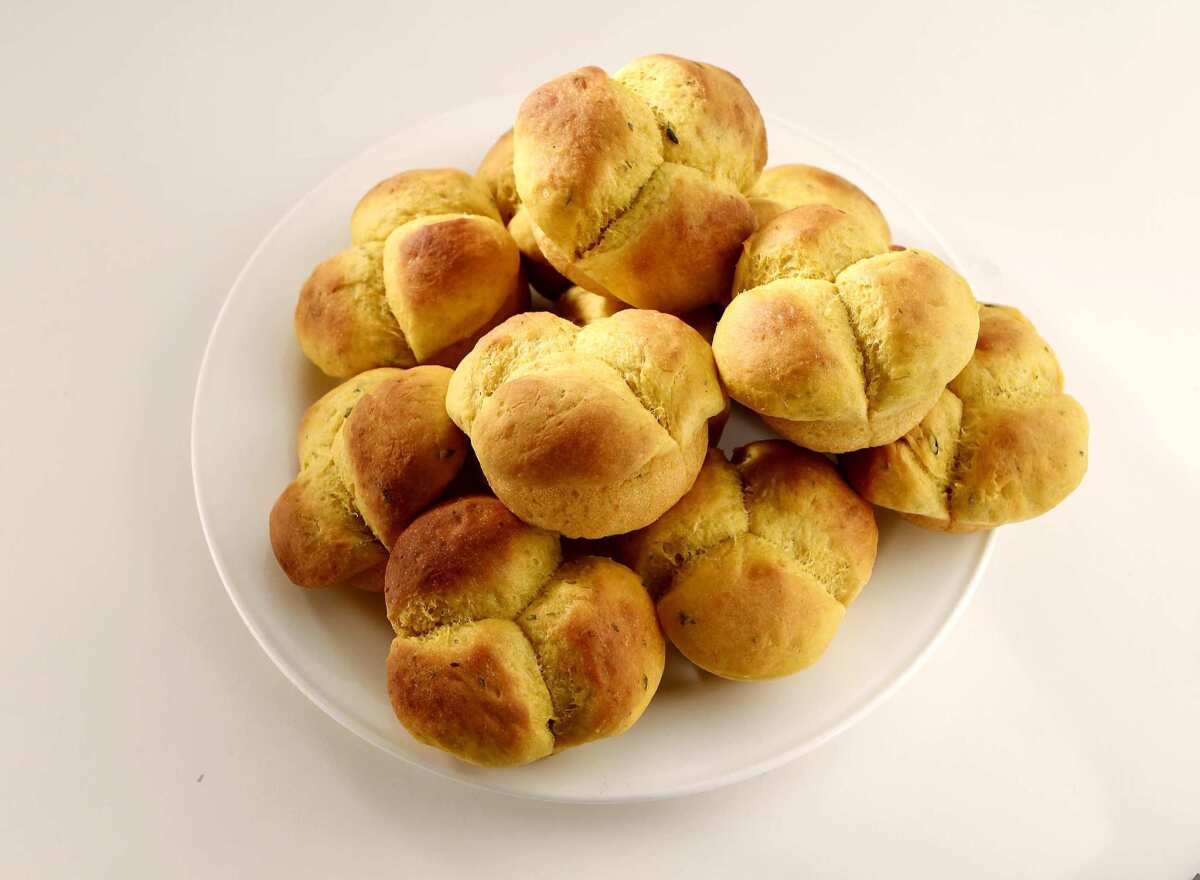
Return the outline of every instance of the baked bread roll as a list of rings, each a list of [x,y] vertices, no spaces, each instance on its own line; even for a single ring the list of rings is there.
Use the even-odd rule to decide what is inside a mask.
[[[468,455],[467,440],[446,415],[444,401],[452,371],[441,366],[422,366],[407,370],[384,368],[367,371],[333,389],[308,408],[301,421],[298,442],[299,474],[277,499],[269,518],[271,544],[277,561],[292,582],[302,587],[320,587],[344,583],[380,591],[387,550],[412,519],[436,499],[456,477]]]
[[[844,456],[841,461],[848,479],[868,501],[900,512],[908,519],[927,528],[958,532],[981,530],[1038,516],[1054,507],[1078,486],[1087,470],[1088,418],[1078,402],[1063,392],[1063,375],[1053,351],[1024,315],[1012,307],[986,305],[981,308],[980,330],[974,356],[919,424],[894,443]]]
[[[446,401],[450,417],[469,436],[489,485],[501,501],[524,521],[573,537],[599,538],[648,525],[675,503],[692,484],[705,456],[708,421],[727,405],[707,343],[680,319],[657,312],[629,309],[580,327],[546,312],[518,314],[484,336],[453,374]]]
[[[755,229],[754,214],[745,196],[767,160],[765,128],[756,104],[738,79],[720,68],[668,55],[652,55],[635,60],[610,77],[597,67],[585,67],[546,83],[528,96],[520,107],[514,128],[514,172],[516,189],[532,223],[532,231],[541,251],[562,274],[586,289],[618,298],[634,306],[680,314],[726,297],[741,242]]]
[[[875,202],[853,183],[838,175],[815,166],[799,164],[787,164],[766,168],[748,192],[760,229],[784,211],[810,204],[828,204],[855,217],[877,241],[890,242],[891,234],[885,218]]]
[[[824,452],[842,452],[891,442],[913,427],[934,405],[946,385],[969,361],[978,331],[978,307],[965,280],[931,253],[907,248],[890,250],[884,232],[831,205],[810,204],[781,213],[746,242],[734,276],[734,298],[720,319],[713,340],[714,355],[729,395],[762,415],[769,427],[801,446]]]
[[[416,739],[477,765],[504,766],[528,763],[562,749],[624,732],[639,718],[660,684],[666,650],[648,594],[633,571],[608,559],[588,556],[563,563],[558,535],[521,522],[493,497],[469,497],[434,508],[414,521],[394,545],[386,573],[386,611],[396,633],[387,661],[388,691],[396,716]]]
[[[500,222],[500,215],[485,185],[457,169],[411,170],[381,182],[362,197],[351,217],[352,246],[320,264],[302,287],[295,314],[295,331],[305,355],[326,374],[341,378],[380,366],[408,367],[428,363],[455,366],[482,334],[511,315],[528,308],[529,291],[521,270],[518,248]]]
[[[513,133],[510,129],[498,139],[485,156],[476,173],[478,178],[487,186],[495,201],[501,218],[521,253],[526,274],[535,289],[545,297],[554,299],[571,286],[571,282],[559,273],[542,252],[535,239],[531,220],[516,191],[513,167]]]
[[[791,674],[816,662],[832,639],[848,606],[869,579],[876,555],[878,534],[872,508],[851,490],[826,458],[777,440],[752,443],[735,451],[731,464],[719,450],[711,450],[694,487],[657,522],[622,539],[621,557],[639,574],[656,600],[658,617],[668,638],[691,662],[720,677],[742,680],[766,679]]]

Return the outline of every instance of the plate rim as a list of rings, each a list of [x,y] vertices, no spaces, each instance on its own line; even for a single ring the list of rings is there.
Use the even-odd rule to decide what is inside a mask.
[[[189,456],[195,504],[209,555],[227,595],[245,626],[278,670],[303,695],[346,730],[407,765],[466,786],[535,801],[571,804],[641,803],[688,796],[735,784],[764,774],[813,751],[853,727],[890,698],[920,670],[960,620],[980,586],[994,552],[998,530],[990,529],[978,550],[968,580],[933,635],[896,676],[863,699],[856,708],[826,730],[756,762],[703,779],[650,792],[609,796],[577,796],[533,792],[482,778],[451,773],[440,767],[419,761],[393,748],[390,742],[356,725],[321,689],[306,679],[271,643],[249,615],[229,577],[221,553],[213,537],[199,475],[198,452],[198,415],[214,345],[234,298],[253,265],[286,223],[332,180],[403,133],[437,124],[442,119],[511,97],[515,107],[522,95],[494,95],[415,121],[348,158],[306,191],[276,222],[248,256],[223,299],[205,343],[195,381],[189,433]],[[963,264],[938,230],[914,204],[878,175],[826,139],[777,114],[763,112],[764,120],[821,146],[872,181],[874,191],[886,193],[919,220],[957,271],[965,275]]]

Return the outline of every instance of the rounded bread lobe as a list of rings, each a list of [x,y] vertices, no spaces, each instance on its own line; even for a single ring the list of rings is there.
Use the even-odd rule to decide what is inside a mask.
[[[340,495],[340,486],[331,468],[321,473],[311,474],[293,481],[276,500],[269,515],[269,533],[273,553],[282,570],[293,584],[307,588],[327,587],[347,581],[386,562],[387,552],[363,522],[330,501]]]
[[[841,271],[856,262],[888,251],[888,240],[875,234],[853,215],[827,204],[812,204],[784,212],[760,229],[745,242],[735,271],[733,292],[735,296],[743,291],[784,278],[800,278],[834,282]]]
[[[766,164],[767,144],[765,125],[758,107],[740,80],[729,72],[713,65],[664,54],[640,57],[620,69],[613,77],[644,101],[652,109],[662,135],[665,161],[694,168],[709,176],[726,181],[740,192],[748,191]]]
[[[670,641],[692,662],[715,675],[736,680],[762,680],[791,674],[813,663],[825,651],[844,615],[844,607],[829,595],[828,591],[772,544],[750,533],[735,541],[723,543],[698,558],[676,578],[675,585],[658,603],[659,620]]]
[[[338,378],[347,378],[377,366],[413,366],[416,359],[387,303],[382,268],[382,243],[371,242],[354,246],[324,261],[316,267],[301,289],[294,317],[295,332],[305,356],[326,374]]]
[[[760,414],[782,418],[866,423],[867,405],[861,358],[846,309],[833,285],[825,281],[786,278],[753,288],[733,299],[718,323],[713,340],[713,351],[729,394]]]
[[[871,507],[855,495],[825,458],[778,441],[761,441],[736,450],[731,462],[712,449],[692,489],[655,524],[621,539],[621,555],[643,578],[657,600],[658,616],[667,636],[685,656],[709,672],[728,678],[750,680],[790,674],[815,662],[828,646],[848,605],[870,577],[879,538]]]
[[[654,607],[639,578],[629,568],[607,559],[591,556],[562,564],[537,600],[519,615],[517,622],[531,642],[550,693],[554,711],[553,729],[557,750],[622,733],[640,717],[659,686],[665,663],[665,642],[657,624]]]
[[[586,67],[556,78],[533,91],[521,104],[514,127],[514,173],[518,194],[538,227],[572,256],[579,256],[598,242],[606,226],[628,208],[663,159],[662,139],[652,112],[643,102],[597,67]]]
[[[454,168],[418,169],[406,171],[378,183],[361,198],[351,216],[351,239],[354,244],[385,240],[395,228],[424,215],[457,213],[483,216],[501,223],[500,214],[486,185],[468,173]]]
[[[440,506],[418,518],[396,541],[387,568],[385,593],[389,619],[397,632],[388,661],[389,694],[398,719],[421,741],[474,763],[495,767],[526,763],[557,750],[622,732],[638,719],[658,687],[665,661],[665,647],[649,597],[634,572],[610,560],[587,556],[562,565],[558,535],[521,522],[494,497],[468,497]]]
[[[487,334],[457,370],[450,384],[446,405],[452,419],[468,433],[487,480],[500,499],[522,519],[573,537],[603,537],[647,525],[679,499],[691,484],[703,460],[710,419],[724,411],[725,401],[708,347],[696,332],[672,316],[628,309],[580,328],[547,313],[519,315]]]
[[[533,600],[562,560],[558,535],[522,522],[494,498],[475,496],[448,502],[419,517],[394,544],[385,575],[385,597],[388,617],[397,633],[419,636],[447,624],[459,624],[489,617],[512,619]]]
[[[530,763],[554,752],[554,736],[550,729],[553,709],[530,642],[513,621],[490,618],[458,626],[440,629],[426,637],[396,636],[387,657],[388,695],[397,718],[416,740],[481,766],[511,766]]]
[[[1087,468],[1088,419],[1081,405],[1063,391],[1062,371],[1051,349],[1021,313],[1009,307],[985,305],[980,310],[980,331],[974,355],[921,423],[893,444],[844,457],[843,466],[848,478],[863,496],[874,503],[898,511],[921,526],[944,531],[974,531],[1031,518],[1052,509],[1080,484]]]
[[[367,371],[333,389],[309,407],[301,421],[297,446],[299,473],[274,504],[269,519],[270,540],[278,563],[293,583],[310,588],[346,583],[377,591],[383,584],[375,572],[387,560],[387,546],[414,515],[439,496],[456,477],[467,456],[467,441],[445,414],[444,396],[451,372],[443,367],[421,367],[407,371],[388,367]]]
[[[833,206],[855,217],[875,238],[884,242],[885,248],[891,241],[890,229],[877,204],[858,187],[841,176],[815,166],[799,164],[785,164],[765,169],[747,193],[757,216],[760,226],[765,225],[781,213],[803,205],[822,204]]]
[[[350,414],[333,443],[333,454],[340,478],[349,489],[358,512],[385,547],[390,547],[413,518],[438,498],[459,473],[470,450],[467,440],[445,413],[445,396],[452,370],[438,366],[420,366],[403,372],[363,397]]]
[[[965,367],[972,355],[979,330],[979,309],[966,280],[939,259],[925,251],[909,249],[882,254],[855,263],[837,275],[836,285],[849,314],[864,354],[870,412],[887,415],[924,401],[927,408],[933,405],[939,392]]]
[[[423,361],[480,329],[525,285],[520,272],[520,255],[512,239],[498,222],[485,217],[457,214],[425,215],[396,228],[388,237],[383,248],[383,276],[387,302],[416,358]]]
[[[782,548],[819,582],[826,586],[837,601],[848,606],[870,578],[877,552],[878,532],[872,507],[855,493],[825,457],[782,442],[760,442],[740,448],[733,457],[744,486],[744,500],[749,519],[749,531]]]

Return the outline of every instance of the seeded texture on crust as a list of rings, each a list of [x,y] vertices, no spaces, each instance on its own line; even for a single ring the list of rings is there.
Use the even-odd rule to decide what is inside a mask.
[[[565,748],[623,732],[639,718],[660,684],[666,649],[649,596],[637,576],[622,564],[590,555],[564,562],[557,534],[521,522],[494,497],[468,497],[437,507],[415,520],[395,544],[387,567],[385,595],[388,614],[396,633],[387,662],[388,690],[396,716],[417,739],[473,763],[492,767],[524,764]]]

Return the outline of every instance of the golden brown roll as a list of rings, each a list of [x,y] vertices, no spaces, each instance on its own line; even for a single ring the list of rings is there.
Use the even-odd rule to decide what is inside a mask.
[[[713,341],[714,355],[729,395],[764,416],[767,425],[797,444],[821,452],[842,452],[891,442],[913,427],[934,405],[945,386],[969,361],[978,331],[978,309],[966,280],[930,253],[909,248],[890,249],[882,231],[831,205],[810,204],[781,213],[747,241],[735,272],[734,297],[719,321]]]
[[[574,537],[598,538],[646,526],[664,512],[688,490],[704,460],[708,421],[727,405],[707,343],[680,319],[658,312],[630,309],[580,327],[546,312],[528,313],[513,317],[484,336],[455,372],[449,387],[446,406],[451,418],[468,434],[490,486],[503,503],[525,521]]]
[[[408,171],[378,184],[361,199],[351,217],[352,247],[320,263],[302,288],[295,312],[295,329],[304,354],[326,374],[341,378],[380,366],[406,367],[427,363],[454,366],[485,331],[528,306],[528,293],[516,244],[500,222],[500,215],[486,186],[456,168]]]
[[[558,535],[522,522],[493,497],[469,497],[439,506],[416,519],[395,543],[386,570],[386,611],[396,633],[387,661],[388,690],[396,716],[415,738],[477,765],[504,766],[528,763],[562,749],[624,732],[639,718],[660,684],[666,651],[650,599],[636,574],[618,563],[592,555],[563,563]]]
[[[521,253],[525,271],[534,288],[545,297],[553,299],[571,286],[571,282],[560,274],[542,252],[538,244],[528,212],[521,203],[516,189],[513,168],[513,134],[511,128],[498,139],[485,156],[476,173],[478,178],[488,187],[495,201],[501,217]]]
[[[900,512],[914,523],[933,529],[965,533],[1039,516],[1057,505],[1079,485],[1087,469],[1088,419],[1078,401],[1063,392],[1063,375],[1053,351],[1024,315],[1012,307],[986,305],[981,308],[980,330],[974,356],[919,424],[894,443],[844,456],[841,461],[848,479],[868,501]]]
[[[815,166],[799,164],[787,164],[766,168],[749,191],[750,202],[755,211],[760,229],[784,211],[810,204],[827,204],[853,215],[877,241],[890,242],[891,234],[884,216],[874,201],[855,185],[841,176]]]
[[[540,250],[561,273],[586,289],[614,297],[641,308],[680,313],[726,298],[741,242],[755,229],[754,213],[744,194],[756,180],[766,160],[766,139],[762,116],[740,80],[720,68],[668,55],[650,55],[634,61],[610,77],[600,68],[585,67],[551,81],[531,93],[520,106],[514,130],[514,180]]]
[[[412,518],[434,501],[456,477],[468,455],[467,440],[446,415],[444,401],[452,371],[440,366],[422,366],[407,370],[384,368],[364,372],[327,393],[307,410],[300,424],[298,443],[299,474],[280,496],[270,513],[270,539],[276,558],[287,576],[298,585],[313,588],[349,582],[368,589],[382,589],[381,575],[388,549]]]
[[[826,458],[780,441],[760,441],[735,450],[731,464],[719,450],[711,450],[693,488],[657,522],[622,539],[621,558],[638,572],[656,600],[658,617],[668,638],[691,662],[712,673],[729,679],[754,680],[789,675],[817,661],[833,637],[848,606],[870,577],[876,554],[878,535],[872,508],[851,490]]]

